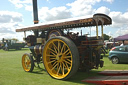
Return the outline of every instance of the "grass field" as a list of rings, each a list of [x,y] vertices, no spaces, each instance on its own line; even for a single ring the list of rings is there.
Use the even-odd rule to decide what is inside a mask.
[[[31,73],[25,72],[22,68],[21,62],[21,58],[24,53],[28,53],[31,52],[27,49],[24,49],[20,50],[17,51],[15,50],[6,51],[0,50],[0,85],[91,85],[93,84],[84,83],[80,81],[88,77],[94,76],[98,76],[97,72],[105,70],[128,70],[128,64],[116,64],[116,65],[111,63],[108,59],[107,56],[108,56],[107,54],[104,58],[105,63],[103,68],[99,68],[98,70],[93,70],[89,72],[77,72],[76,75],[75,75],[68,80],[66,81],[57,80],[50,77],[45,70],[43,66],[43,64],[41,64],[41,66],[43,69],[34,68],[34,71]]]

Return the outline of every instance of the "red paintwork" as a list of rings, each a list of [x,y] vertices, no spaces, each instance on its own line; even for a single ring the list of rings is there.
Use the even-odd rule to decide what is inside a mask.
[[[100,74],[110,76],[115,76],[128,75],[128,70],[105,70],[107,71],[102,71],[97,74]]]
[[[81,81],[83,82],[92,83],[96,85],[128,85],[128,76],[100,76],[98,77],[94,77],[83,80]]]

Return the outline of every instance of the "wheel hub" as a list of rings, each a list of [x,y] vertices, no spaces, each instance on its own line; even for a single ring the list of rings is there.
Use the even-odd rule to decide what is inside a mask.
[[[59,61],[57,62],[62,62],[63,59],[63,55],[62,54],[57,54],[56,59],[57,60]]]

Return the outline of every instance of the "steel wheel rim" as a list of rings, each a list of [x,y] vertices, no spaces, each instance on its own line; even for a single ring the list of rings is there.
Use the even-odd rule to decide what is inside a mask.
[[[26,71],[30,71],[31,67],[31,61],[28,55],[24,54],[26,55],[23,55],[22,60],[22,65],[24,70]]]
[[[119,60],[117,59],[119,58],[113,58],[112,61],[114,64],[117,64]]]
[[[64,78],[70,73],[72,66],[72,56],[71,51],[67,44],[62,40],[58,39],[51,39],[45,46],[43,54],[43,59],[45,67],[47,71],[50,75],[51,76],[55,78],[60,79]]]

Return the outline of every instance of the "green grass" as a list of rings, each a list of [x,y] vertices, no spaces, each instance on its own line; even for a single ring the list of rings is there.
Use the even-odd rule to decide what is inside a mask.
[[[107,57],[108,56],[107,54],[104,58],[105,63],[103,68],[99,68],[98,70],[93,70],[89,72],[77,72],[76,75],[75,75],[68,80],[66,81],[57,80],[50,77],[45,70],[43,66],[43,64],[41,64],[41,66],[43,69],[34,68],[33,72],[32,73],[26,72],[23,70],[21,63],[21,58],[24,53],[28,53],[31,52],[27,49],[23,49],[21,50],[17,50],[19,51],[14,50],[6,51],[0,50],[0,85],[92,85],[90,84],[81,82],[81,80],[82,80],[89,77],[94,76],[98,76],[97,72],[105,70],[128,70],[127,67],[128,65],[126,64],[113,64],[109,61]]]

